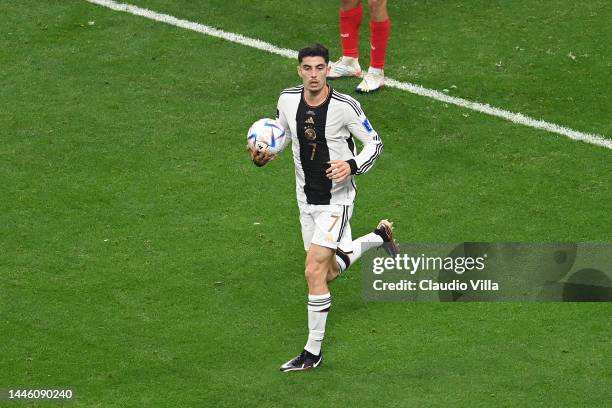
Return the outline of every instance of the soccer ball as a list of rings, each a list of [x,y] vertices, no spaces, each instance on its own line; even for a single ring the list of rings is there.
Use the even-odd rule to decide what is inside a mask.
[[[279,152],[284,140],[286,133],[282,126],[274,119],[265,118],[257,121],[251,126],[247,134],[247,141],[249,145],[257,151],[264,152],[271,154],[276,154]]]

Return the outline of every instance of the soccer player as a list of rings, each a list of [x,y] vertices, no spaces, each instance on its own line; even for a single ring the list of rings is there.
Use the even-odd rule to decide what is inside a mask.
[[[328,283],[336,278],[361,256],[363,250],[383,245],[390,254],[396,254],[398,249],[393,237],[393,225],[386,220],[381,220],[374,231],[353,241],[349,221],[351,217],[356,190],[354,177],[370,170],[383,150],[383,143],[363,112],[359,103],[351,97],[333,90],[325,81],[330,68],[328,50],[320,44],[315,44],[298,51],[298,74],[302,80],[302,85],[286,89],[280,93],[277,108],[277,119],[287,132],[283,148],[291,141],[295,166],[297,196],[304,247],[306,251],[305,272],[309,293],[307,306],[309,335],[303,350],[299,355],[281,366],[281,371],[295,371],[319,367],[323,357],[321,350],[331,299]],[[256,165],[263,166],[276,156],[250,149],[247,144],[252,159]],[[364,145],[361,152],[357,154],[354,136]]]
[[[367,93],[379,90],[384,84],[384,69],[388,39],[390,34],[390,21],[388,13],[386,0],[367,0],[370,17],[370,46],[371,50],[370,65],[367,73],[363,75],[358,61],[359,51],[359,31],[363,14],[363,8],[361,0],[342,0],[340,10],[340,31],[343,56],[336,62],[331,64],[331,70],[328,76],[329,79],[335,79],[340,77],[349,76],[363,77],[361,83],[355,88],[358,93]]]

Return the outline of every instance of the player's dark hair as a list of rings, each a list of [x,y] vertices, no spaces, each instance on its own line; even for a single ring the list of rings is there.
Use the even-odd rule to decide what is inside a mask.
[[[329,62],[329,52],[327,48],[320,44],[316,43],[307,46],[301,49],[298,54],[298,61],[300,65],[304,57],[316,57],[318,56],[323,57],[327,65]]]

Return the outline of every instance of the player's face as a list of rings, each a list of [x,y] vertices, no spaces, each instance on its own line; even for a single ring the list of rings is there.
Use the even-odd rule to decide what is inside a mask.
[[[304,57],[298,68],[298,73],[303,81],[305,89],[316,94],[326,86],[326,78],[329,72],[330,68],[323,57],[318,56],[314,57]]]

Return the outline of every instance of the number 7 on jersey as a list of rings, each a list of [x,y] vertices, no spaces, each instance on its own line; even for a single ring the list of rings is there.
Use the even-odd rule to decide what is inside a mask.
[[[315,142],[310,142],[312,143],[308,143],[311,147],[312,145],[312,154],[311,152],[310,160],[314,160],[315,155],[317,146],[317,143]]]

